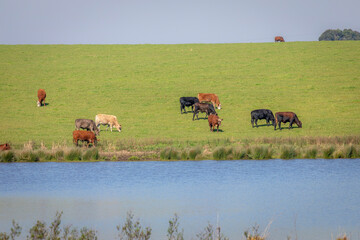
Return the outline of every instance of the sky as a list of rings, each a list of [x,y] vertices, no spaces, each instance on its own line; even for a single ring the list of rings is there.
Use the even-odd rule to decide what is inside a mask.
[[[285,41],[317,41],[320,35],[327,29],[339,29],[350,28],[360,32],[360,0],[193,0],[0,0],[0,44],[171,44],[194,43],[232,43],[255,42],[268,42],[273,41],[275,36],[279,35],[284,37]]]

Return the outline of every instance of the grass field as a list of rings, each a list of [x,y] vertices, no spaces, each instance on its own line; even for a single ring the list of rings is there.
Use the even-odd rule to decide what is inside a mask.
[[[199,141],[219,139],[248,139],[264,137],[292,137],[343,136],[360,135],[360,41],[341,41],[337,42],[298,42],[274,43],[216,44],[150,45],[0,45],[0,143],[10,142],[14,145],[22,145],[30,140],[47,144],[64,143],[71,145],[75,118],[94,118],[96,114],[101,113],[116,115],[123,128],[122,133],[102,131],[99,139],[104,143],[123,141],[146,141],[153,139],[184,141]],[[196,96],[199,92],[217,93],[223,108],[217,112],[224,120],[219,133],[209,131],[207,120],[192,121],[192,114],[180,114],[179,96]],[[272,127],[263,126],[256,129],[251,128],[250,111],[260,108],[267,108],[273,111],[294,111],[303,123],[303,128],[285,129],[275,132]],[[36,107],[37,91],[40,87],[47,91],[46,107]],[[265,124],[263,119],[259,125]]]

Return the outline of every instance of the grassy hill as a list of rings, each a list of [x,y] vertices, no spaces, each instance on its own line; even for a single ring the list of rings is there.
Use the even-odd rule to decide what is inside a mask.
[[[146,45],[0,45],[0,143],[9,141],[14,144],[22,144],[30,140],[47,144],[67,142],[70,146],[74,127],[74,119],[79,118],[94,119],[96,114],[101,113],[116,115],[123,128],[122,132],[101,132],[100,141],[109,142],[157,139],[174,139],[178,141],[201,141],[210,139],[237,139],[265,137],[313,136],[337,136],[360,135],[360,41],[345,41],[343,42],[304,42],[225,44]],[[192,121],[192,114],[180,114],[179,96],[196,96],[200,92],[217,93],[224,109],[218,110],[219,116],[224,119],[222,127],[223,132],[210,133],[207,120]],[[303,129],[274,131],[272,127],[265,126],[253,129],[250,122],[250,111],[260,108],[267,108],[273,111],[294,111],[303,123]],[[48,106],[39,108],[36,105],[38,88],[46,89]]]

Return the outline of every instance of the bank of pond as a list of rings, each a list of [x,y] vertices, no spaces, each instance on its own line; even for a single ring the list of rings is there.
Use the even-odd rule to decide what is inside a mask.
[[[80,148],[63,144],[52,144],[52,146],[46,146],[42,143],[39,144],[31,141],[22,146],[20,145],[0,153],[0,162],[35,162],[58,161],[135,161],[158,160],[254,160],[277,159],[319,159],[360,158],[360,136],[347,136],[345,137],[309,137],[287,138],[268,138],[236,140],[230,139],[219,139],[200,142],[180,142],[168,140],[151,140],[147,141],[139,140],[126,140],[115,142],[105,142],[97,147],[89,148],[85,144]]]

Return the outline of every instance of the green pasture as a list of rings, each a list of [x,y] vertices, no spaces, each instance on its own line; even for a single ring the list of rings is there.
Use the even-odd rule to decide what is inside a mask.
[[[155,45],[0,45],[0,143],[7,142],[20,145],[32,140],[50,145],[54,143],[64,143],[71,144],[75,118],[85,118],[94,119],[96,114],[100,113],[116,115],[123,128],[122,133],[101,131],[100,141],[109,142],[157,139],[183,141],[200,141],[218,139],[237,139],[267,137],[312,136],[335,136],[360,135],[360,41],[340,41],[338,42],[297,42],[273,43],[215,44]],[[192,121],[192,113],[180,114],[179,98],[183,96],[197,96],[198,92],[218,94],[223,108],[217,112],[224,120],[219,133],[209,131],[207,119]],[[303,123],[303,128],[286,129],[274,131],[272,127],[262,126],[257,129],[251,127],[250,111],[261,108],[267,108],[273,111],[294,111]],[[40,87],[47,91],[46,107],[36,107],[37,91]],[[265,124],[264,120],[258,124]]]

